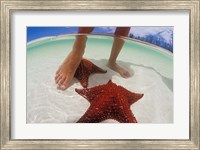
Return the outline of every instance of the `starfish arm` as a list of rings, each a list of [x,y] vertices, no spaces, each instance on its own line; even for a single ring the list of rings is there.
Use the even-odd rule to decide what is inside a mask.
[[[103,70],[103,69],[95,65],[93,67],[93,73],[106,73],[107,71],[108,70]]]
[[[81,85],[85,88],[89,85],[88,84],[89,76],[86,74],[84,74],[83,77],[78,79]]]
[[[130,105],[131,105],[140,99],[145,95],[143,94],[135,93],[128,90],[121,86],[117,86],[121,94],[121,95],[125,95]]]
[[[86,59],[82,59],[83,61],[84,66],[89,69],[90,72],[93,73],[106,73],[107,71],[108,70],[103,70],[103,69],[97,66],[90,61]]]
[[[112,82],[110,81],[106,84],[100,85],[95,87],[82,89],[75,89],[76,92],[85,98],[91,103],[96,97],[100,95],[107,90],[110,86],[107,86]]]
[[[91,90],[87,88],[83,89],[77,89],[76,87],[75,91],[80,95],[86,99],[91,103],[96,97],[97,96],[97,92],[95,91],[96,92],[91,92]]]
[[[132,93],[134,94],[130,94],[130,96],[128,93],[127,98],[130,105],[131,105],[143,97],[144,94]]]
[[[110,97],[106,92],[105,95],[103,94],[95,99],[91,104],[90,106],[85,113],[79,120],[78,123],[98,123],[107,119],[112,118],[113,118],[112,116],[112,112],[111,108],[113,107],[110,107],[110,103],[112,103],[112,97]]]
[[[89,60],[83,59],[82,59],[74,75],[74,77],[78,79],[82,86],[85,88],[88,86],[88,80],[90,75],[94,73],[106,73],[107,71],[102,69],[95,65],[91,62]]]
[[[79,123],[98,123],[103,121],[106,120],[106,116],[102,114],[104,113],[102,112],[97,110],[99,109],[94,107],[95,106],[90,106],[83,116],[76,122]]]
[[[109,100],[109,105],[112,118],[121,123],[137,123],[137,121],[132,112],[130,108],[130,105],[127,100],[125,96],[124,98],[124,95],[122,95],[116,94],[113,98],[112,96],[112,100]]]
[[[119,122],[122,123],[137,123],[137,121],[130,109],[127,110],[122,112],[117,113],[119,114],[117,115],[116,115],[114,119]]]

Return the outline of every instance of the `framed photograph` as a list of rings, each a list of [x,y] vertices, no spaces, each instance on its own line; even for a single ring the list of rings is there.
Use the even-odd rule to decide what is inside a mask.
[[[0,53],[1,59],[1,112],[1,149],[164,149],[199,149],[199,58],[199,0],[193,1],[169,1],[165,0],[157,1],[61,1],[23,1],[19,0],[13,1],[1,0],[1,49]]]

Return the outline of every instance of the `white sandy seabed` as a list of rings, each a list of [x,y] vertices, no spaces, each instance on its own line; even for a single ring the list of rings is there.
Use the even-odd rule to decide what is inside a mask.
[[[66,91],[58,90],[54,80],[54,76],[57,69],[60,64],[69,52],[73,42],[67,45],[57,42],[57,43],[38,46],[27,51],[27,123],[75,123],[86,111],[90,105],[88,101],[75,92],[75,88],[82,88],[78,81],[74,78],[71,85]],[[122,54],[120,54],[118,63],[128,69],[133,75],[127,79],[122,78],[121,76],[110,69],[105,65],[110,52],[110,47],[100,51],[91,49],[92,46],[88,46],[84,57],[88,59],[98,66],[107,70],[107,74],[94,74],[89,77],[89,87],[91,87],[107,83],[110,79],[115,83],[122,86],[131,91],[145,94],[141,99],[131,106],[131,110],[137,119],[138,123],[173,123],[173,81],[172,76],[162,75],[162,65],[160,65],[160,70],[155,67],[149,66],[147,65],[150,64],[149,60],[144,61],[134,55],[126,54],[126,50],[123,50]],[[106,120],[104,123],[112,122],[113,123],[117,121],[111,120]]]

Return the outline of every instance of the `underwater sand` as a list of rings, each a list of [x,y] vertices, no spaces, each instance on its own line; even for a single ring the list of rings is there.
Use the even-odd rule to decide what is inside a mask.
[[[99,36],[91,35],[88,37],[87,46],[85,52],[84,57],[100,67],[107,70],[107,74],[95,74],[90,76],[89,81],[89,87],[91,87],[107,83],[110,79],[115,83],[124,87],[129,90],[135,92],[142,93],[145,95],[141,99],[131,106],[131,110],[137,119],[138,123],[173,123],[173,54],[161,49],[130,40],[127,40],[118,58],[118,64],[126,68],[131,72],[132,76],[127,79],[122,78],[119,74],[109,69],[106,65],[112,46],[113,38],[108,36]],[[27,45],[27,123],[75,123],[85,112],[89,106],[89,102],[75,92],[75,88],[82,88],[79,82],[74,78],[70,87],[64,91],[58,90],[54,80],[55,73],[58,67],[69,53],[72,48],[75,37],[73,36],[61,36],[59,37],[53,37],[40,39],[36,41],[30,42]],[[103,123],[113,122],[117,122],[113,120],[107,120]]]

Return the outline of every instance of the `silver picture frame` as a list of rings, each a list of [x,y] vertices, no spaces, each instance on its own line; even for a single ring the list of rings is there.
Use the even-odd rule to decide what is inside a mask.
[[[90,1],[83,0],[79,1],[65,0],[50,1],[46,0],[0,0],[1,4],[1,34],[0,38],[1,42],[0,57],[0,95],[1,96],[0,101],[1,106],[0,113],[1,113],[0,130],[1,149],[199,149],[200,144],[200,124],[199,117],[200,108],[199,98],[200,88],[199,90],[200,60],[199,38],[200,36],[199,32],[200,26],[199,27],[200,19],[200,6],[199,4],[200,0],[189,0],[185,1],[173,0],[152,0],[154,1],[147,0],[139,1],[135,0],[113,1],[104,1],[100,0]],[[83,10],[100,10],[143,11],[147,10],[152,11],[163,10],[168,12],[173,11],[187,10],[190,14],[189,21],[190,25],[189,38],[190,36],[189,67],[190,67],[189,74],[189,118],[189,139],[187,140],[172,139],[172,140],[154,139],[148,140],[139,139],[117,140],[70,140],[48,139],[44,140],[38,139],[33,140],[25,139],[11,139],[11,87],[10,81],[11,71],[10,72],[11,65],[11,59],[10,55],[11,49],[11,15],[13,11],[20,11],[18,10],[32,11],[37,10],[41,11],[58,10],[68,10],[72,11]]]

